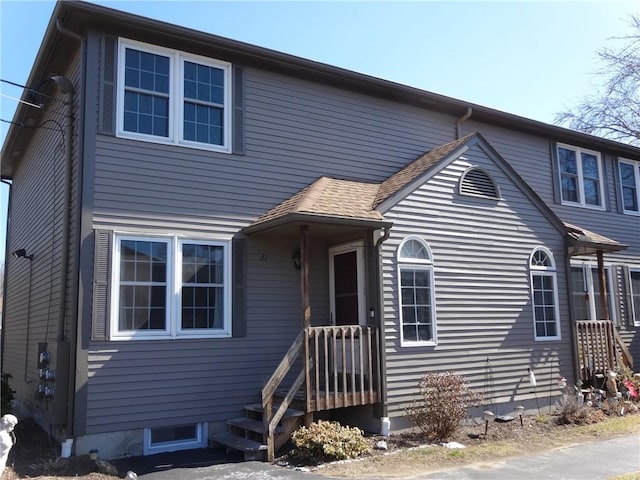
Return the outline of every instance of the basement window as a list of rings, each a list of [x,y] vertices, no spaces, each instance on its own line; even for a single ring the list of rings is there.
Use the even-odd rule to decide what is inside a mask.
[[[207,448],[207,424],[205,423],[183,425],[155,428],[145,428],[144,433],[144,455],[150,455],[160,453],[191,449],[203,448]]]

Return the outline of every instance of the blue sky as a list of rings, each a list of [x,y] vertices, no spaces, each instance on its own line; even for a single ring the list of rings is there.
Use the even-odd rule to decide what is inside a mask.
[[[640,12],[638,1],[536,2],[506,1],[491,2],[433,1],[392,2],[330,1],[321,2],[221,1],[155,1],[99,1],[95,3],[208,32],[337,66],[550,123],[557,111],[592,93],[598,81],[595,51],[605,46],[613,47],[617,43],[608,39],[629,32],[628,15]],[[55,2],[0,0],[0,78],[21,84],[26,82]],[[17,103],[6,96],[20,97],[21,89],[0,83],[0,119],[11,120]],[[0,183],[0,258],[4,258],[6,213],[8,187]],[[8,125],[0,122],[0,144],[4,141]]]

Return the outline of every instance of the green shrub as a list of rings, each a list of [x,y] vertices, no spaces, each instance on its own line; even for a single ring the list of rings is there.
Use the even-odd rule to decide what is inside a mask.
[[[12,413],[12,404],[14,397],[15,391],[10,388],[9,381],[12,377],[11,374],[6,373],[2,373],[1,378],[1,415]]]
[[[293,454],[302,461],[312,463],[318,463],[330,460],[339,460],[355,458],[370,451],[369,443],[364,438],[362,430],[356,427],[341,426],[338,422],[320,421],[312,423],[309,427],[301,427],[293,434],[292,438],[295,449]]]
[[[463,378],[453,372],[444,372],[442,373],[428,373],[423,375],[419,383],[419,392],[421,399],[408,408],[407,412],[415,426],[419,428],[429,441],[444,441],[450,438],[456,431],[467,414],[467,409],[471,406],[480,404],[482,397],[468,388]]]

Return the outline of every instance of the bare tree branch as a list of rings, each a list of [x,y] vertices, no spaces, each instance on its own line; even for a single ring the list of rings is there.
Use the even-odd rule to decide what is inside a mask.
[[[584,99],[576,106],[556,114],[555,123],[583,132],[608,138],[634,145],[640,146],[640,15],[630,15],[629,22],[632,29],[632,34],[612,38],[616,40],[623,40],[626,44],[616,49],[606,47],[596,53],[602,66],[597,74],[604,78],[604,83],[593,95]]]

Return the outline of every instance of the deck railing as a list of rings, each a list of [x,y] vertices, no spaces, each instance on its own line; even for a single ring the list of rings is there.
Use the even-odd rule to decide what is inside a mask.
[[[617,332],[612,322],[605,320],[598,321],[576,321],[576,327],[578,350],[578,359],[580,376],[582,381],[593,381],[596,375],[604,375],[610,370],[615,370],[617,366],[621,365],[633,366],[633,361],[630,352]]]
[[[355,326],[308,327],[300,333],[262,390],[263,418],[267,440],[267,453],[269,460],[274,458],[274,436],[278,424],[305,383],[304,397],[307,413],[350,406],[373,404],[379,401],[379,346],[378,330],[374,327],[368,327]],[[280,406],[274,411],[274,396],[290,372],[300,368],[286,393],[282,392]],[[299,361],[302,354],[303,362]]]
[[[372,404],[378,401],[378,343],[377,329],[371,327],[351,326],[341,326],[337,327],[311,327],[305,331],[310,358],[314,359],[307,369],[306,394],[307,410],[311,412],[351,406]]]

